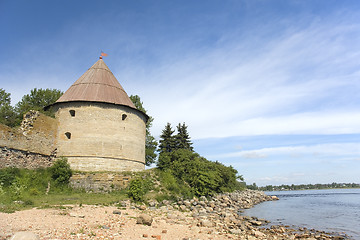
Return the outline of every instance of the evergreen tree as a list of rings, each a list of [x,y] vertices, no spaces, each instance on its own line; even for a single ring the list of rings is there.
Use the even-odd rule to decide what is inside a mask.
[[[163,153],[171,152],[175,150],[176,148],[176,144],[175,139],[173,135],[174,131],[172,128],[170,123],[167,123],[167,124],[162,132],[162,133],[160,136],[159,146],[159,150],[158,150],[160,155]]]
[[[150,130],[153,121],[153,117],[149,116],[149,118],[146,124],[146,131],[145,150],[145,162],[146,166],[150,166],[153,163],[155,163],[157,155],[156,152],[157,146],[158,144],[154,137],[151,135]],[[147,112],[143,106],[143,104],[140,99],[141,98],[137,95],[131,95],[130,98],[138,110],[139,110],[147,114]]]
[[[190,139],[190,137],[187,130],[187,127],[184,122],[181,126],[180,122],[177,127],[177,134],[175,137],[176,145],[176,149],[186,149],[192,151],[193,151],[192,143]]]

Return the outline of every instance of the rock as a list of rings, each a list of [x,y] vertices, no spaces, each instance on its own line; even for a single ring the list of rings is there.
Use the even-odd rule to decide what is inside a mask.
[[[201,219],[200,222],[200,226],[205,227],[213,227],[214,225],[215,224],[211,221],[207,219]]]
[[[31,232],[16,232],[11,239],[12,240],[40,240],[40,239],[35,233]]]
[[[174,214],[168,214],[167,217],[169,219],[177,219],[177,216]]]
[[[259,226],[263,225],[262,224],[262,222],[260,221],[253,220],[249,221],[252,225]]]
[[[280,199],[276,196],[271,196],[271,200],[276,201],[274,200],[278,200]]]
[[[121,211],[119,210],[115,210],[114,209],[113,214],[116,214],[121,215]]]
[[[242,230],[240,229],[232,229],[229,231],[233,234],[239,235],[242,234]]]
[[[187,209],[188,208],[184,205],[180,205],[180,210],[182,211],[186,211]]]
[[[142,205],[138,207],[139,209],[143,211],[144,209],[145,211],[147,207],[144,205]]]
[[[204,196],[202,196],[198,199],[201,201],[207,202],[207,198]]]
[[[258,238],[260,237],[264,237],[267,235],[262,232],[258,231],[254,231],[253,234],[254,236]]]
[[[69,215],[71,217],[77,217],[76,213],[70,212]]]
[[[148,203],[150,207],[156,207],[158,204],[159,203],[155,200],[152,200]]]
[[[146,225],[151,226],[152,222],[153,222],[153,218],[150,215],[146,214],[140,214],[138,218],[137,216],[137,224],[142,224]]]
[[[190,207],[191,206],[191,202],[187,200],[186,200],[183,202],[186,207]]]

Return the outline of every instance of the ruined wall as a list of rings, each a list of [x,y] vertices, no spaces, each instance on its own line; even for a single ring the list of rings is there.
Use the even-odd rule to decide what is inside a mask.
[[[137,171],[144,170],[145,166],[145,134],[146,129],[145,125],[146,119],[140,112],[129,107],[103,103],[75,102],[57,104],[54,108],[57,112],[56,117],[59,122],[57,144],[58,156],[66,156],[72,169],[82,171]]]
[[[31,111],[25,115],[20,127],[16,129],[11,128],[0,123],[0,168],[9,167],[26,168],[33,169],[41,167],[50,167],[55,158],[56,152],[55,142],[57,130],[57,123],[56,119],[44,115],[36,111]]]
[[[33,169],[50,167],[54,161],[55,157],[55,156],[44,155],[27,151],[18,150],[14,149],[9,149],[5,147],[0,147],[0,168],[12,167],[21,168]]]
[[[40,113],[36,111],[30,111],[29,113],[25,114],[24,119],[19,129],[13,129],[0,123],[0,147],[5,147],[9,149],[15,149],[27,152],[37,153],[43,155],[53,155],[56,148],[55,146],[55,142],[57,131],[57,123],[56,119],[47,116]]]

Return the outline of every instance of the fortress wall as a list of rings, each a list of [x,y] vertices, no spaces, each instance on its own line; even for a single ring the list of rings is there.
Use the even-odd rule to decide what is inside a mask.
[[[24,115],[24,119],[20,127],[16,129],[11,128],[0,123],[0,147],[5,147],[24,151],[28,151],[34,153],[38,153],[44,155],[50,155],[54,152],[55,148],[55,142],[57,130],[57,123],[56,119],[47,116],[40,113],[36,111],[31,111]]]
[[[144,170],[145,166],[145,117],[137,111],[128,107],[104,103],[73,102],[61,103],[55,106],[57,113],[56,117],[59,121],[57,145],[58,149],[58,156],[62,156],[67,157],[71,167],[75,170],[86,171],[125,171],[129,170],[133,171]]]
[[[34,110],[26,114],[20,128],[14,129],[0,123],[0,168],[9,167],[28,168],[32,169],[40,167],[47,167],[51,165],[53,160],[55,157],[55,145],[54,141],[56,137],[57,130],[57,123],[56,119],[47,116],[35,111]]]
[[[50,167],[54,161],[55,157],[53,156],[39,154],[26,151],[19,150],[13,149],[9,149],[5,147],[0,147],[0,168],[12,167],[21,168],[33,169]]]

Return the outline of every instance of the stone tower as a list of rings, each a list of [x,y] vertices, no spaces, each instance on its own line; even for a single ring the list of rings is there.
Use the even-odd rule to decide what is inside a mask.
[[[57,151],[57,155],[66,157],[72,169],[82,171],[135,171],[144,170],[145,164],[145,144],[146,124],[148,116],[136,108],[120,84],[104,62],[101,58],[81,76],[57,101],[52,107],[56,112],[56,118],[58,122],[58,130],[56,143]]]

